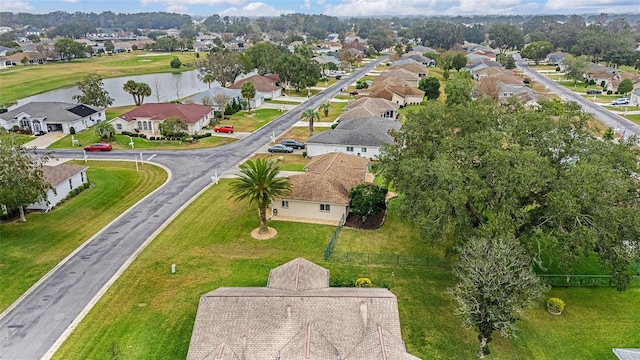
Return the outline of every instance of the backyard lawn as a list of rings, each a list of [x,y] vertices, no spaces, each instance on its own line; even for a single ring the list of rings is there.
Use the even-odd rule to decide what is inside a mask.
[[[31,66],[16,66],[6,69],[0,70],[0,81],[2,85],[0,89],[0,104],[59,88],[73,85],[89,73],[97,73],[106,78],[168,72],[178,72],[193,69],[185,67],[178,69],[170,68],[170,60],[177,56],[185,64],[192,63],[195,59],[194,53],[188,52],[178,52],[167,54],[151,54],[154,56],[145,56],[150,54],[142,51],[127,53],[122,53],[111,56],[96,56],[92,58],[78,59],[68,62],[63,61]]]
[[[255,240],[248,234],[260,224],[255,208],[228,198],[230,180],[222,180],[218,186],[212,187],[190,205],[153,241],[98,303],[56,354],[55,359],[180,359],[186,356],[200,295],[222,286],[266,286],[269,270],[297,257],[303,257],[331,270],[331,284],[351,282],[360,277],[369,277],[375,286],[387,286],[398,298],[403,338],[406,343],[408,352],[423,359],[472,359],[476,357],[478,341],[475,332],[460,328],[459,319],[454,314],[454,304],[445,291],[456,282],[447,266],[409,267],[375,265],[361,266],[323,261],[324,249],[334,229],[330,226],[273,221],[268,224],[279,232],[272,240]],[[556,288],[548,294],[565,299],[567,306],[562,316],[551,316],[540,302],[538,307],[529,311],[527,319],[519,322],[518,339],[503,339],[496,333],[491,346],[491,359],[614,359],[611,347],[640,347],[638,335],[640,290],[636,288],[620,294],[611,289]],[[343,229],[338,241],[337,250],[418,256],[439,260],[439,265],[449,262],[443,256],[443,246],[435,246],[400,218],[392,206],[385,226],[373,231]],[[201,217],[203,213],[224,214],[224,222],[212,217]],[[177,274],[171,274],[170,265],[177,264]]]
[[[136,172],[135,163],[127,162],[88,161],[87,177],[94,186],[82,192],[74,198],[46,213],[28,213],[26,223],[14,222],[0,224],[0,235],[2,246],[2,255],[0,259],[0,270],[3,274],[0,278],[0,312],[4,310],[54,266],[103,227],[149,193],[163,184],[167,178],[166,172],[159,167],[148,165],[140,166],[140,173]],[[84,161],[75,164],[85,165]]]

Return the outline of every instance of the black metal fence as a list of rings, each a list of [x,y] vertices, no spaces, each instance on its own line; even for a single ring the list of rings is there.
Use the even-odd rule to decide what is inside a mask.
[[[561,275],[541,274],[540,277],[544,282],[551,286],[558,287],[614,287],[615,285],[612,281],[611,276],[607,275]],[[631,280],[629,287],[640,287],[640,276],[634,276]]]
[[[339,223],[336,227],[328,244],[326,248],[325,247],[325,252],[324,257],[325,261],[329,259],[334,251],[335,246],[340,232],[345,219],[344,220],[344,215],[343,215]]]

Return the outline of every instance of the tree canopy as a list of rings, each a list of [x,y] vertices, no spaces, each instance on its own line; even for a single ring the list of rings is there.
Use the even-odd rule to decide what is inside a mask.
[[[84,57],[85,53],[85,45],[70,38],[64,38],[57,40],[54,44],[54,49],[60,56],[70,62],[73,58],[79,58]]]
[[[534,61],[537,66],[540,61],[544,59],[553,50],[553,46],[550,42],[546,41],[537,41],[529,44],[521,51],[521,55],[526,58],[530,59]]]
[[[425,237],[435,240],[452,239],[459,241],[475,236],[510,235],[522,242],[532,257],[537,258],[544,252],[546,258],[568,271],[585,256],[597,256],[604,271],[610,273],[619,290],[625,289],[631,278],[630,266],[638,261],[640,255],[632,249],[640,247],[640,196],[637,177],[640,170],[637,160],[639,154],[631,139],[619,143],[596,140],[588,131],[586,123],[588,115],[572,110],[555,115],[545,110],[526,109],[515,101],[503,106],[487,100],[479,100],[458,105],[445,106],[437,102],[427,102],[419,111],[408,114],[402,128],[396,135],[395,145],[386,147],[381,156],[383,173],[403,195],[401,208],[404,215],[421,228]]]
[[[230,83],[232,84],[239,75],[246,72],[245,67],[241,59],[241,55],[236,52],[224,51],[212,52],[208,54],[206,59],[199,61],[199,71],[202,77],[207,76],[208,73],[224,87],[225,87]]]
[[[519,28],[512,24],[502,23],[494,23],[488,31],[488,35],[492,42],[492,47],[499,49],[501,53],[508,49],[521,49],[524,45],[524,34]]]
[[[425,91],[425,95],[428,100],[437,100],[441,93],[440,90],[440,81],[435,77],[429,76],[420,79],[418,86],[419,90]]]
[[[113,125],[106,121],[102,121],[95,126],[94,133],[98,136],[99,136],[101,140],[106,140],[111,139],[115,136],[116,132],[114,127],[113,126]]]
[[[0,204],[4,205],[9,212],[19,209],[20,216],[20,221],[25,222],[24,206],[25,206],[45,200],[47,196],[47,191],[52,186],[44,179],[42,168],[50,158],[49,154],[38,156],[35,149],[30,149],[20,145],[12,133],[0,133],[0,185]]]
[[[109,96],[108,92],[104,89],[104,85],[102,81],[102,77],[98,74],[92,73],[87,75],[80,81],[75,84],[82,93],[71,98],[83,104],[106,108],[112,104],[114,99]]]
[[[243,98],[247,100],[248,111],[249,110],[250,112],[251,108],[250,101],[254,98],[256,94],[256,90],[254,84],[250,82],[245,82],[242,86],[241,90],[241,94]]]
[[[144,102],[144,98],[151,95],[152,91],[150,86],[143,82],[136,82],[133,80],[128,80],[123,86],[123,91],[130,93],[133,97],[136,106],[140,106]]]
[[[158,126],[161,134],[165,137],[177,137],[182,138],[187,136],[186,130],[189,128],[185,121],[181,118],[177,116],[173,116],[166,119]]]
[[[373,215],[377,215],[386,209],[386,199],[387,189],[374,184],[361,184],[349,190],[350,208],[354,215],[361,216],[363,224],[366,221],[368,216]]]

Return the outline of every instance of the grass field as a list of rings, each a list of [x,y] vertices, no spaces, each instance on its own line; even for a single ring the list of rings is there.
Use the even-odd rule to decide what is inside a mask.
[[[177,52],[168,54],[150,53],[139,51],[137,52],[116,54],[112,56],[104,56],[74,60],[70,62],[51,62],[43,65],[27,66],[18,65],[7,69],[0,70],[0,103],[4,103],[51,90],[73,85],[89,73],[97,73],[106,78],[168,72],[178,72],[193,69],[185,67],[176,70],[170,67],[170,60],[177,56],[184,64],[194,63],[195,57],[194,53],[186,52]]]
[[[143,197],[164,183],[168,176],[162,168],[150,165],[141,166],[139,174],[135,170],[135,164],[131,162],[118,162],[88,161],[87,177],[94,186],[82,192],[74,198],[46,213],[28,213],[26,223],[14,222],[0,224],[0,234],[2,246],[2,255],[0,259],[0,270],[3,274],[0,278],[0,311],[4,310],[32,285],[59,262],[81,244]],[[84,161],[76,163],[84,166]]]
[[[251,112],[244,110],[236,113],[221,121],[221,124],[228,124],[233,125],[235,131],[247,132],[251,132],[278,118],[286,113],[278,109],[264,109],[251,110]]]
[[[256,154],[250,158],[253,160],[262,159],[274,161],[277,161],[279,166],[281,170],[286,171],[304,171],[304,167],[307,165],[311,158],[306,158],[299,154],[266,154],[262,153],[260,154]]]
[[[248,233],[259,225],[256,209],[227,197],[230,180],[223,180],[218,186],[210,188],[158,236],[97,304],[56,355],[55,359],[112,359],[114,350],[118,359],[178,359],[186,356],[200,295],[222,286],[265,286],[270,269],[299,256],[304,257],[330,270],[332,283],[354,280],[359,277],[369,277],[376,286],[387,286],[398,298],[403,338],[410,353],[424,359],[474,359],[477,352],[477,338],[473,331],[462,329],[454,312],[454,304],[445,291],[456,282],[447,268],[376,266],[352,266],[324,261],[321,255],[334,227],[286,222],[269,222],[279,233],[274,239],[261,241],[252,239]],[[547,314],[542,302],[528,313],[528,318],[518,323],[521,328],[518,339],[504,339],[495,334],[491,347],[493,359],[614,359],[611,347],[639,347],[640,343],[637,333],[640,316],[636,306],[640,300],[640,289],[633,289],[619,295],[613,289],[553,289],[549,295],[561,297],[568,303],[562,317]],[[385,225],[376,231],[343,230],[338,242],[338,250],[381,252],[438,258],[444,261],[441,247],[431,245],[396,214],[393,205]],[[225,221],[199,215],[203,213],[225,213]],[[172,275],[169,268],[175,262],[178,272]]]

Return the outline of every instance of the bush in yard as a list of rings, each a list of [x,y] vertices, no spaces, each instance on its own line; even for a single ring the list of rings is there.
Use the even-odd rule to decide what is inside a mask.
[[[170,65],[173,68],[180,68],[180,67],[182,64],[178,57],[176,57],[171,60]]]
[[[564,301],[558,298],[549,298],[547,302],[547,308],[550,313],[558,315],[562,313],[565,307],[565,305]]]
[[[154,141],[152,140],[156,140],[156,137],[154,136],[150,136],[149,140]]]
[[[370,279],[366,278],[358,278],[356,281],[356,287],[361,288],[370,288],[372,287],[372,283]]]
[[[76,132],[74,127],[70,127],[70,128],[69,130],[71,135],[74,135]]]
[[[561,70],[559,66],[557,66],[555,70],[557,72],[561,71]]]

